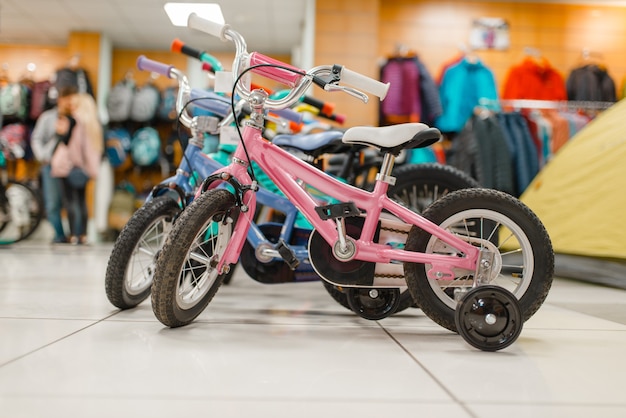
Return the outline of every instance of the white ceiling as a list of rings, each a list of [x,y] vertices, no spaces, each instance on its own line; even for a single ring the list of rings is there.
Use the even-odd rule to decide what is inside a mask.
[[[107,36],[115,48],[155,50],[168,50],[173,39],[179,38],[195,48],[208,51],[231,50],[233,45],[224,43],[208,35],[182,27],[173,27],[163,8],[164,4],[171,0],[0,0],[0,44],[66,45],[70,31],[98,32]],[[251,50],[256,50],[276,54],[290,54],[294,46],[300,44],[307,0],[181,0],[188,3],[215,2],[220,4],[226,21],[245,37]]]
[[[211,37],[183,27],[173,27],[164,11],[163,5],[170,0],[0,0],[0,44],[66,45],[70,31],[91,31],[105,34],[116,48],[153,50],[168,50],[173,39],[178,37],[193,47],[208,51],[230,51],[232,46]],[[307,3],[315,0],[179,0],[188,3],[215,2],[221,5],[226,22],[243,34],[251,50],[257,50],[272,54],[290,54],[294,46],[301,44],[302,30]],[[492,1],[569,3],[580,4],[625,6],[626,0],[486,0]]]

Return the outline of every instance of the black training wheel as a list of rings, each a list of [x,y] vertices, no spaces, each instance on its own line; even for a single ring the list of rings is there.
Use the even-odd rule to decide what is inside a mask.
[[[521,333],[523,322],[519,301],[510,291],[498,286],[484,285],[475,288],[468,292],[456,308],[455,319],[457,330],[467,343],[483,351],[496,351],[507,347],[513,343]]]
[[[347,301],[350,308],[358,315],[365,319],[372,320],[379,320],[387,317],[396,312],[401,301],[399,288],[344,288],[347,296]]]

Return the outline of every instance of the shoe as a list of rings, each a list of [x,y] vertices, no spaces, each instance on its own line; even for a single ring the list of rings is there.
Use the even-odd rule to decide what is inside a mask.
[[[62,237],[60,238],[54,238],[52,242],[53,245],[60,244],[68,244],[69,242],[67,238],[66,237]]]
[[[79,238],[76,236],[72,236],[70,239],[70,244],[73,245],[78,245],[79,243]]]

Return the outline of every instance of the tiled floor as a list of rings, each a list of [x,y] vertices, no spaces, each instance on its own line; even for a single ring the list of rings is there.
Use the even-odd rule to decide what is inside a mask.
[[[105,296],[103,278],[111,246],[57,247],[41,244],[22,244],[0,250],[0,417],[236,417],[455,417],[509,418],[528,417],[626,417],[626,399],[624,390],[626,333],[626,295],[624,290],[557,278],[545,305],[525,325],[520,338],[509,348],[492,354],[473,349],[458,336],[440,328],[416,309],[378,322],[362,320],[332,301],[319,282],[272,286],[255,283],[238,270],[231,285],[223,287],[199,319],[185,328],[167,329],[155,319],[148,300],[135,309],[121,312],[110,305]]]

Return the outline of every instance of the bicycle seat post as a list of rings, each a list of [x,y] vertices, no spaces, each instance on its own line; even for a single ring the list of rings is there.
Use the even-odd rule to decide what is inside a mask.
[[[384,155],[380,170],[376,177],[377,182],[379,180],[389,184],[393,186],[396,182],[396,178],[391,175],[394,165],[396,156],[388,151]]]

